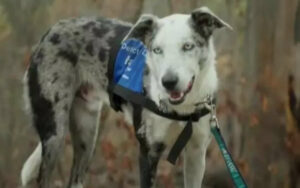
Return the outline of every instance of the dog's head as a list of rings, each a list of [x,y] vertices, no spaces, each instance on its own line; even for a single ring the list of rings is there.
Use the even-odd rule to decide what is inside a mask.
[[[184,104],[186,105],[195,102],[193,95],[199,91],[202,77],[209,66],[213,66],[215,56],[211,37],[214,30],[225,26],[230,28],[230,26],[215,15],[207,7],[204,7],[194,10],[190,15],[176,14],[160,19],[152,15],[142,15],[133,27],[126,38],[136,38],[144,42],[148,49],[146,62],[150,80],[149,81],[150,85],[148,87],[151,98],[158,103],[162,101],[174,106]]]

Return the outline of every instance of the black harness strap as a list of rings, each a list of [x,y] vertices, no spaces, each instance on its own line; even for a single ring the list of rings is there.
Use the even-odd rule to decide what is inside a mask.
[[[110,52],[107,75],[109,82],[107,89],[108,90],[111,107],[116,111],[121,111],[121,105],[128,102],[133,104],[133,116],[134,126],[137,138],[141,145],[144,145],[140,148],[147,148],[146,139],[142,136],[137,134],[138,129],[141,127],[141,116],[142,108],[145,108],[154,113],[158,115],[166,118],[175,120],[180,121],[186,121],[187,123],[183,130],[176,141],[171,150],[167,158],[170,163],[175,164],[176,160],[187,143],[192,135],[193,130],[192,123],[198,121],[202,117],[208,114],[210,110],[206,108],[203,108],[195,111],[194,113],[185,115],[180,115],[175,112],[164,112],[150,99],[139,93],[130,90],[114,83],[114,70],[116,57],[121,44],[117,44],[119,45],[114,45]]]
[[[123,87],[119,85],[114,84],[110,84],[112,85],[109,85],[108,90],[109,92],[117,95],[125,100],[141,106],[160,116],[170,119],[176,120],[179,121],[192,121],[197,122],[202,116],[207,115],[210,111],[209,109],[205,108],[200,109],[191,114],[184,115],[180,115],[174,112],[169,112],[167,113],[160,110],[154,102],[150,99],[141,94],[134,92]]]
[[[113,84],[109,84],[108,90],[111,95],[116,95],[124,100],[132,103],[134,107],[133,115],[135,131],[141,126],[141,111],[142,107],[143,107],[158,115],[166,118],[175,120],[180,121],[187,121],[187,123],[180,135],[178,137],[170,151],[169,156],[168,154],[167,160],[174,165],[181,152],[189,140],[192,135],[193,130],[192,123],[198,121],[202,117],[208,114],[210,111],[209,109],[205,108],[198,110],[191,114],[185,115],[180,115],[174,112],[168,113],[161,111],[153,101],[141,94],[134,92],[123,87],[119,85]],[[147,144],[144,139],[140,139],[138,134],[137,138],[141,144]]]
[[[184,148],[191,137],[193,132],[193,129],[192,122],[189,120],[183,130],[178,137],[171,149],[168,155],[167,160],[174,165],[181,152]]]

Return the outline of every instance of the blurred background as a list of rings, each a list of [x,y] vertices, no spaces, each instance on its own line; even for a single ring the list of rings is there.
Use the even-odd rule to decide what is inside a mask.
[[[19,176],[22,165],[38,143],[38,137],[30,123],[30,119],[24,111],[24,105],[22,95],[22,78],[30,57],[32,47],[49,27],[60,19],[64,18],[86,16],[101,16],[117,18],[134,23],[142,13],[152,13],[161,17],[174,13],[189,13],[194,9],[201,6],[207,6],[223,19],[233,26],[234,31],[222,30],[215,33],[215,42],[217,51],[218,73],[220,80],[218,107],[218,112],[222,130],[228,145],[242,172],[251,188],[300,188],[300,66],[300,0],[84,0],[0,0],[0,188],[14,188],[20,185]],[[114,188],[138,188],[138,144],[134,136],[132,127],[124,123],[122,116],[106,108],[102,116],[102,125],[94,159],[88,173],[87,188],[105,187]],[[207,155],[207,165],[204,183],[204,188],[229,188],[233,186],[219,150],[213,140]],[[157,179],[159,188],[183,188],[182,167],[182,157],[175,167],[164,160],[160,161]],[[68,135],[64,155],[55,171],[54,186],[58,188],[63,187],[67,180],[72,160],[72,148]]]

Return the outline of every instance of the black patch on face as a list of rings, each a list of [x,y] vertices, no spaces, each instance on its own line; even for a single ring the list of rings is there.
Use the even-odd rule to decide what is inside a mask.
[[[60,43],[60,35],[56,33],[54,33],[49,40],[52,44],[56,45]]]
[[[61,57],[67,60],[74,66],[76,66],[78,60],[78,56],[74,53],[71,51],[62,50],[58,52],[57,55],[59,57]]]
[[[95,55],[94,54],[94,48],[93,43],[91,40],[87,45],[85,49],[87,53],[91,56]]]
[[[98,57],[101,62],[105,62],[105,61],[107,57],[107,49],[101,48],[100,49],[98,55]]]
[[[85,30],[88,30],[89,29],[95,25],[95,22],[89,22],[85,24],[81,27]]]
[[[196,10],[192,12],[191,17],[191,27],[198,33],[207,40],[209,39],[213,32],[216,28],[220,28],[224,26],[222,22],[217,18],[209,13],[201,11],[202,10]]]
[[[38,76],[38,67],[41,62],[44,58],[34,58],[35,54],[33,54],[28,72],[28,77],[29,95],[32,108],[34,125],[39,135],[42,142],[44,142],[48,140],[51,136],[56,135],[56,125],[54,119],[54,113],[52,103],[47,99],[46,99],[41,91],[41,87],[38,80],[39,80]]]

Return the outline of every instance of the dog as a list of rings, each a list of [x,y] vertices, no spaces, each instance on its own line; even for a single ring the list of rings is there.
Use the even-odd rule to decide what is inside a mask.
[[[68,188],[83,188],[85,176],[93,155],[97,138],[99,119],[102,106],[110,103],[107,89],[109,81],[107,74],[108,66],[114,59],[122,41],[132,38],[140,39],[147,47],[146,64],[144,79],[144,87],[148,97],[158,105],[163,102],[166,106],[167,111],[174,111],[178,114],[191,114],[198,108],[195,104],[209,94],[216,93],[218,82],[215,66],[215,53],[212,34],[217,29],[224,27],[231,28],[227,23],[222,20],[206,7],[201,7],[188,14],[174,14],[163,18],[159,18],[153,15],[142,15],[135,24],[128,23],[113,19],[99,18],[75,18],[60,21],[47,31],[33,51],[30,64],[25,74],[25,95],[32,117],[34,126],[40,138],[40,143],[24,164],[21,174],[21,182],[24,187],[32,180],[36,179],[40,188],[46,188],[51,187],[51,175],[63,147],[65,136],[69,127],[71,134],[74,151],[74,157]],[[167,145],[168,132],[172,130],[173,120],[164,118],[144,109],[142,113],[142,124],[137,134],[145,138],[145,143],[140,144],[140,176],[141,188],[149,188],[155,186],[155,175],[158,162]],[[205,159],[206,151],[211,139],[208,114],[194,124],[194,132],[184,150],[184,183],[186,188],[201,188],[205,167]],[[132,124],[132,115],[133,107],[128,103],[123,103],[122,109],[128,122]],[[183,122],[178,122],[178,126],[184,127]]]

